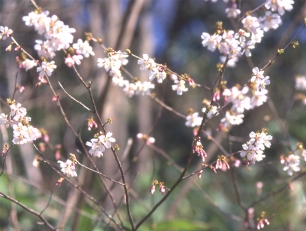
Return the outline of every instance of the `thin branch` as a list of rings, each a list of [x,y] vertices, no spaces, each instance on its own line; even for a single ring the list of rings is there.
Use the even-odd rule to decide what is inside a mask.
[[[117,225],[117,227],[123,230],[123,228],[114,220],[112,216],[109,215],[96,199],[95,199],[82,189],[79,185],[75,185],[69,178],[64,175],[59,171],[52,165],[50,163],[42,154],[39,150],[37,146],[33,143],[33,145],[36,150],[42,158],[44,162],[48,165],[58,174],[63,178],[71,185],[76,189],[78,190],[85,196],[98,206],[101,211],[112,221]]]
[[[3,193],[4,192],[0,192],[0,196],[18,205],[24,209],[25,210],[36,216],[48,227],[49,227],[50,230],[52,230],[56,231],[57,229],[52,226],[41,214],[28,207],[20,202]]]
[[[73,100],[82,106],[87,110],[92,112],[92,110],[90,109],[82,103],[81,102],[77,100],[68,93],[64,88],[58,80],[58,83],[64,92]]]
[[[287,189],[290,183],[306,175],[306,171],[301,172],[300,174],[293,178],[284,185],[278,189],[274,191],[272,191],[263,196],[257,200],[251,203],[248,207],[249,208],[253,207],[258,204],[270,198],[270,197],[280,193],[286,189]]]
[[[288,47],[289,46],[290,46],[292,42],[302,31],[305,27],[306,25],[303,23],[302,27],[299,30],[293,37],[289,42],[290,43],[287,43],[282,50],[286,50]],[[269,61],[265,66],[260,69],[264,70],[265,69],[272,64],[273,64],[273,63],[279,55],[279,54],[278,52],[272,60],[269,60]]]
[[[100,172],[90,168],[82,164],[77,160],[75,161],[82,167],[98,174],[101,175],[111,181],[117,184],[124,186],[124,183],[119,182],[115,180],[114,180],[111,178]]]
[[[155,97],[152,97],[156,102],[164,108],[167,109],[167,110],[172,112],[176,115],[182,118],[186,119],[186,116],[176,111],[172,108],[162,102],[162,101]]]
[[[187,171],[188,170],[193,158],[194,154],[192,151],[191,151],[189,155],[187,163],[185,167],[180,176],[174,184],[170,189],[168,193],[155,205],[145,217],[141,219],[135,227],[135,231],[136,230],[148,219],[161,204],[171,195],[174,190],[180,183],[183,179],[184,176]],[[203,120],[204,122],[204,119]]]
[[[14,99],[16,91],[17,91],[17,80],[19,71],[17,71],[15,77],[14,87],[14,91],[12,97],[12,101]]]
[[[235,171],[233,167],[230,168],[233,184],[236,196],[237,201],[239,205],[243,210],[245,213],[247,210],[247,208],[242,201],[241,197],[241,193],[238,185],[238,181],[237,180]]]
[[[47,204],[45,208],[40,212],[40,214],[41,216],[48,207],[49,207],[51,199],[52,199],[53,191],[54,190],[52,190]]]

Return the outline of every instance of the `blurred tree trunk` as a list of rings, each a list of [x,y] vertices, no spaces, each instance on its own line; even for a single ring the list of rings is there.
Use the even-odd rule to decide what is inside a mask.
[[[153,26],[152,17],[152,13],[150,10],[151,0],[146,0],[145,3],[144,9],[142,13],[142,16],[140,21],[139,36],[137,40],[138,47],[137,52],[138,56],[142,57],[142,54],[148,54],[149,57],[153,57],[154,53],[154,45],[152,39],[154,37],[152,28]],[[137,118],[138,132],[143,133],[148,133],[152,125],[152,117],[151,98],[147,96],[140,96],[136,99],[138,103],[136,104],[137,110]],[[133,168],[134,173],[141,172],[151,166],[148,161],[150,151],[146,150],[145,152],[141,152],[138,157],[137,162],[136,168]],[[140,78],[141,81],[148,81],[148,76],[147,72],[141,71],[139,66],[134,65],[133,73],[135,73],[135,76]],[[139,150],[139,146],[136,150]]]

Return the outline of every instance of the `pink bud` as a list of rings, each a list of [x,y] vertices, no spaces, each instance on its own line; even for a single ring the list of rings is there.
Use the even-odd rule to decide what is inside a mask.
[[[164,185],[160,185],[159,191],[164,195],[166,193],[166,189]]]
[[[155,191],[155,185],[152,185],[150,189],[151,196],[152,195],[153,195]]]

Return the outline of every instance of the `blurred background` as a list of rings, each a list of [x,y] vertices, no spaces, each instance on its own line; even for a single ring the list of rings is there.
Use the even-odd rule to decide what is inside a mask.
[[[141,58],[143,53],[156,58],[156,63],[165,64],[172,70],[180,74],[187,73],[199,84],[211,87],[218,75],[217,65],[220,54],[202,47],[201,33],[205,32],[213,34],[217,20],[222,22],[225,29],[234,29],[225,12],[227,4],[222,1],[215,3],[198,0],[42,0],[35,3],[57,16],[66,24],[75,29],[74,40],[85,39],[84,32],[91,32],[95,38],[102,38],[104,46],[123,51],[129,49]],[[134,219],[137,223],[163,196],[157,191],[152,197],[149,192],[153,179],[164,182],[169,189],[181,173],[171,162],[136,138],[137,133],[149,134],[156,139],[155,145],[183,168],[190,153],[193,135],[192,129],[185,126],[185,120],[163,108],[148,96],[127,98],[120,87],[112,85],[105,70],[97,68],[97,58],[107,57],[100,45],[92,43],[96,56],[85,59],[77,69],[86,82],[92,81],[94,96],[102,119],[115,118],[114,122],[105,128],[112,133],[121,149],[118,153],[127,177],[131,195],[131,208]],[[264,73],[270,77],[271,83],[268,87],[270,100],[264,105],[246,113],[244,123],[230,130],[232,153],[241,150],[241,145],[249,139],[249,133],[267,127],[273,138],[272,147],[266,150],[266,159],[255,165],[235,169],[242,201],[247,206],[268,193],[278,189],[290,180],[279,161],[280,155],[289,153],[288,146],[295,147],[298,141],[306,144],[306,107],[295,99],[295,76],[306,74],[306,30],[296,38],[300,45],[295,49],[290,47]],[[64,182],[60,187],[54,186],[59,177],[50,167],[42,163],[36,169],[32,164],[37,153],[31,145],[14,146],[9,152],[3,174],[0,178],[0,192],[13,193],[17,200],[40,212],[47,206],[50,197],[50,203],[43,215],[54,225],[63,225],[63,230],[115,230],[106,218],[95,213],[82,196],[68,184]],[[237,202],[230,171],[219,171],[217,175],[207,168],[200,179],[195,176],[183,181],[167,200],[138,230],[248,230],[244,225],[245,214]],[[19,52],[6,52],[5,48],[11,43],[8,39],[0,42],[0,84],[1,112],[8,113],[6,98],[12,97],[17,73],[17,83],[25,87],[25,92],[16,94],[15,99],[28,109],[28,114],[32,119],[33,126],[46,129],[50,137],[50,145],[44,154],[57,167],[55,156],[56,144],[62,144],[61,160],[69,159],[69,153],[74,153],[79,161],[83,161],[84,154],[78,141],[66,124],[56,103],[52,101],[52,93],[46,85],[35,88],[38,75],[35,68],[27,72],[19,69],[15,58]],[[302,26],[306,10],[305,0],[295,1],[294,9],[282,16],[283,24],[276,30],[270,30],[252,52],[252,56],[248,61],[244,56],[239,60],[236,67],[226,69],[225,78],[228,89],[236,84],[243,85],[249,80],[254,66],[262,67],[275,57],[277,50],[284,47]],[[254,221],[264,211],[271,224],[265,230],[302,230],[306,229],[305,192],[305,179],[301,178],[291,184],[291,190],[285,190],[254,206]],[[97,131],[87,131],[83,125],[92,114],[68,97],[60,87],[58,81],[72,96],[91,107],[88,91],[80,84],[74,71],[64,64],[64,52],[58,52],[55,60],[57,68],[50,79],[65,109],[66,116],[77,131],[81,130],[84,141],[90,140]],[[44,39],[31,28],[24,25],[22,17],[35,9],[31,1],[3,0],[0,4],[0,24],[13,29],[16,40],[35,58],[40,59],[33,47],[36,39]],[[200,113],[203,106],[202,102],[204,98],[210,99],[212,93],[202,88],[190,89],[180,97],[171,88],[173,81],[168,78],[161,84],[155,84],[156,97],[177,111],[187,116],[189,107]],[[81,169],[77,181],[91,195],[100,201],[111,215],[114,209],[99,179],[89,171]],[[6,199],[0,199],[0,230],[17,230],[12,224],[12,205]],[[118,168],[111,153],[107,153],[96,161],[102,173],[120,180]],[[16,206],[20,230],[44,230],[35,217]],[[105,180],[119,205],[118,211],[127,227],[128,223],[122,188]],[[210,121],[205,128],[226,150],[228,146],[226,135],[216,130],[221,116]],[[202,142],[208,155],[206,164],[214,161],[222,152],[214,142],[203,138]],[[130,58],[126,69],[133,75],[143,80],[148,80],[147,73],[140,70],[136,59]],[[242,1],[241,8],[242,14],[255,8],[265,1],[258,0]],[[201,164],[201,158],[195,157],[190,168],[190,173],[197,170]],[[5,131],[1,130],[1,147],[5,140]],[[259,181],[264,185],[260,190],[257,186]],[[284,127],[290,136],[284,135]],[[12,136],[8,128],[8,137]]]

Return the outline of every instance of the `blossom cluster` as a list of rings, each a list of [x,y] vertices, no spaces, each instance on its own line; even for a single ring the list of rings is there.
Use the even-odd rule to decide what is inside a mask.
[[[200,156],[201,157],[203,162],[205,162],[205,158],[207,157],[207,154],[203,148],[203,145],[202,145],[200,137],[199,136],[196,140],[195,139],[193,143],[193,147],[192,149],[193,153],[197,153],[199,157]]]
[[[65,64],[69,67],[76,64],[80,65],[83,56],[87,58],[90,55],[95,55],[92,49],[87,40],[83,41],[80,39],[78,39],[77,43],[72,44],[74,36],[71,34],[75,33],[75,29],[70,27],[66,25],[55,15],[49,17],[49,12],[47,11],[36,10],[23,17],[23,20],[27,26],[33,26],[36,31],[41,35],[44,35],[45,40],[35,40],[36,44],[33,49],[37,50],[39,56],[44,58],[46,60],[37,68],[37,72],[41,73],[38,75],[46,74],[50,76],[56,67],[54,61],[50,63],[46,61],[48,59],[53,59],[55,56],[57,51],[64,49],[67,50],[66,52]],[[37,66],[37,62],[33,60],[28,59],[24,59],[21,61],[23,69],[28,70],[36,66]],[[46,67],[50,67],[47,70]]]
[[[143,71],[148,71],[149,75],[149,80],[151,81],[156,78],[158,83],[162,83],[163,81],[167,76],[167,74],[163,65],[158,64],[151,58],[146,54],[144,54],[142,59],[139,59],[138,62],[139,66],[140,64],[140,69]]]
[[[164,194],[165,196],[166,191],[169,190],[169,189],[165,187],[164,182],[159,182],[156,180],[155,179],[152,183],[152,185],[150,189],[150,193],[152,196],[155,192],[156,185],[159,185],[159,190],[163,196]]]
[[[127,65],[129,55],[125,52],[118,51],[116,52],[111,49],[109,49],[107,58],[98,58],[98,62],[97,66],[100,68],[104,68],[109,74],[112,78],[112,80],[113,84],[123,88],[123,90],[127,96],[131,97],[135,95],[148,95],[151,93],[151,89],[155,89],[155,85],[149,81],[147,81],[141,82],[141,81],[137,79],[133,79],[131,82],[125,79],[124,78],[121,71],[121,67],[125,65]]]
[[[223,91],[223,95],[225,103],[232,103],[231,109],[226,112],[225,117],[221,119],[221,126],[227,128],[229,124],[234,125],[238,125],[242,123],[244,117],[243,113],[246,111],[262,105],[267,101],[268,95],[267,97],[268,91],[265,86],[270,84],[269,76],[264,76],[264,71],[259,69],[257,66],[252,69],[252,76],[248,84],[242,88],[239,86],[235,86],[229,89],[228,88]]]
[[[110,132],[105,133],[107,134],[98,134],[94,136],[96,137],[90,140],[92,141],[87,141],[86,144],[87,146],[91,147],[89,151],[89,153],[93,156],[99,157],[103,156],[103,152],[107,149],[108,149],[112,148],[111,143],[117,141],[112,137],[112,133]]]
[[[13,101],[10,105],[10,113],[8,114],[1,113],[0,116],[0,125],[3,124],[7,127],[11,126],[13,129],[13,138],[12,142],[15,144],[23,144],[34,141],[35,140],[41,137],[41,134],[38,129],[33,127],[29,123],[31,120],[31,118],[26,116],[27,112],[26,108],[22,107],[22,105]]]
[[[104,67],[104,68],[109,74],[112,78],[113,84],[123,88],[123,90],[127,96],[131,97],[135,95],[147,95],[151,94],[151,90],[155,88],[155,84],[151,82],[156,78],[158,83],[162,83],[167,76],[167,69],[165,65],[158,64],[151,58],[147,54],[143,54],[143,58],[139,58],[138,63],[142,71],[147,71],[149,76],[149,81],[141,81],[135,78],[131,81],[126,80],[123,76],[121,71],[122,67],[128,63],[128,58],[129,56],[127,52],[115,51],[109,47],[106,51],[109,57],[105,58],[98,58],[98,62],[97,66],[100,68]],[[182,77],[178,77],[176,74],[172,74],[170,78],[174,81],[174,85],[172,85],[172,89],[177,92],[177,95],[181,95],[189,89],[185,85],[185,81]],[[188,77],[186,77],[190,86],[194,86],[194,83],[192,79]]]
[[[138,139],[141,139],[147,142],[145,143],[148,145],[155,143],[155,139],[154,137],[150,137],[146,134],[138,133],[137,136]]]
[[[270,84],[269,76],[264,76],[264,71],[256,67],[252,68],[252,76],[249,82],[243,87],[236,85],[231,88],[225,88],[222,93],[223,98],[225,103],[229,104],[230,102],[232,105],[230,110],[226,111],[225,116],[220,121],[220,128],[228,128],[229,125],[238,125],[243,123],[244,112],[260,106],[267,101],[267,97],[268,91],[265,87]],[[220,107],[212,104],[211,102],[204,100],[204,104],[206,105],[202,110],[202,112],[207,114],[208,119],[218,115]],[[192,112],[187,116],[185,125],[191,127],[201,126],[200,125],[203,118],[199,116],[198,112]],[[220,91],[216,91],[213,101],[215,102],[220,100]]]
[[[73,41],[73,37],[72,33],[74,33],[75,29],[70,27],[66,25],[61,21],[59,19],[56,15],[49,17],[49,11],[34,11],[36,12],[31,12],[26,16],[23,17],[23,20],[27,26],[33,26],[34,28],[40,35],[44,35],[45,41],[40,40],[36,40],[36,44],[34,47],[37,51],[39,56],[42,56],[47,59],[51,59],[55,57],[55,52],[64,49],[68,49],[70,45]]]
[[[301,170],[300,163],[300,157],[302,157],[306,162],[306,151],[301,143],[298,143],[297,146],[296,150],[294,152],[290,152],[287,157],[282,155],[280,158],[280,162],[284,165],[283,171],[287,171],[288,175],[292,176],[293,174],[293,172],[297,172]]]
[[[244,158],[246,164],[255,164],[256,161],[261,161],[265,156],[263,152],[266,146],[268,149],[271,145],[270,141],[272,138],[272,136],[267,134],[264,128],[261,132],[252,132],[249,134],[250,138],[250,140],[242,145],[243,151],[240,152],[240,156]]]
[[[245,54],[246,57],[251,57],[251,50],[255,48],[255,43],[260,43],[265,32],[269,31],[271,29],[277,29],[282,22],[281,17],[285,11],[289,11],[293,9],[292,4],[295,2],[292,0],[280,0],[276,1],[272,0],[268,0],[264,6],[266,11],[264,15],[259,17],[248,15],[242,19],[241,23],[242,23],[243,28],[240,28],[237,33],[232,30],[223,30],[219,24],[217,32],[212,35],[208,34],[210,33],[203,32],[201,36],[202,40],[202,45],[212,52],[218,49],[223,56],[219,57],[223,63],[225,60],[225,56],[229,56],[230,60],[227,65],[234,67],[239,57]],[[233,1],[231,3],[231,7],[226,9],[227,16],[236,18],[241,12],[237,7],[237,4]]]
[[[219,114],[220,106],[216,105],[213,105],[211,101],[205,100],[203,101],[204,107],[202,108],[202,112],[206,114],[206,118],[209,119],[210,119],[213,117],[218,115]],[[198,112],[194,112],[191,110],[189,114],[186,118],[186,120],[185,125],[188,127],[198,127],[200,126],[203,119],[203,117],[200,117]]]

